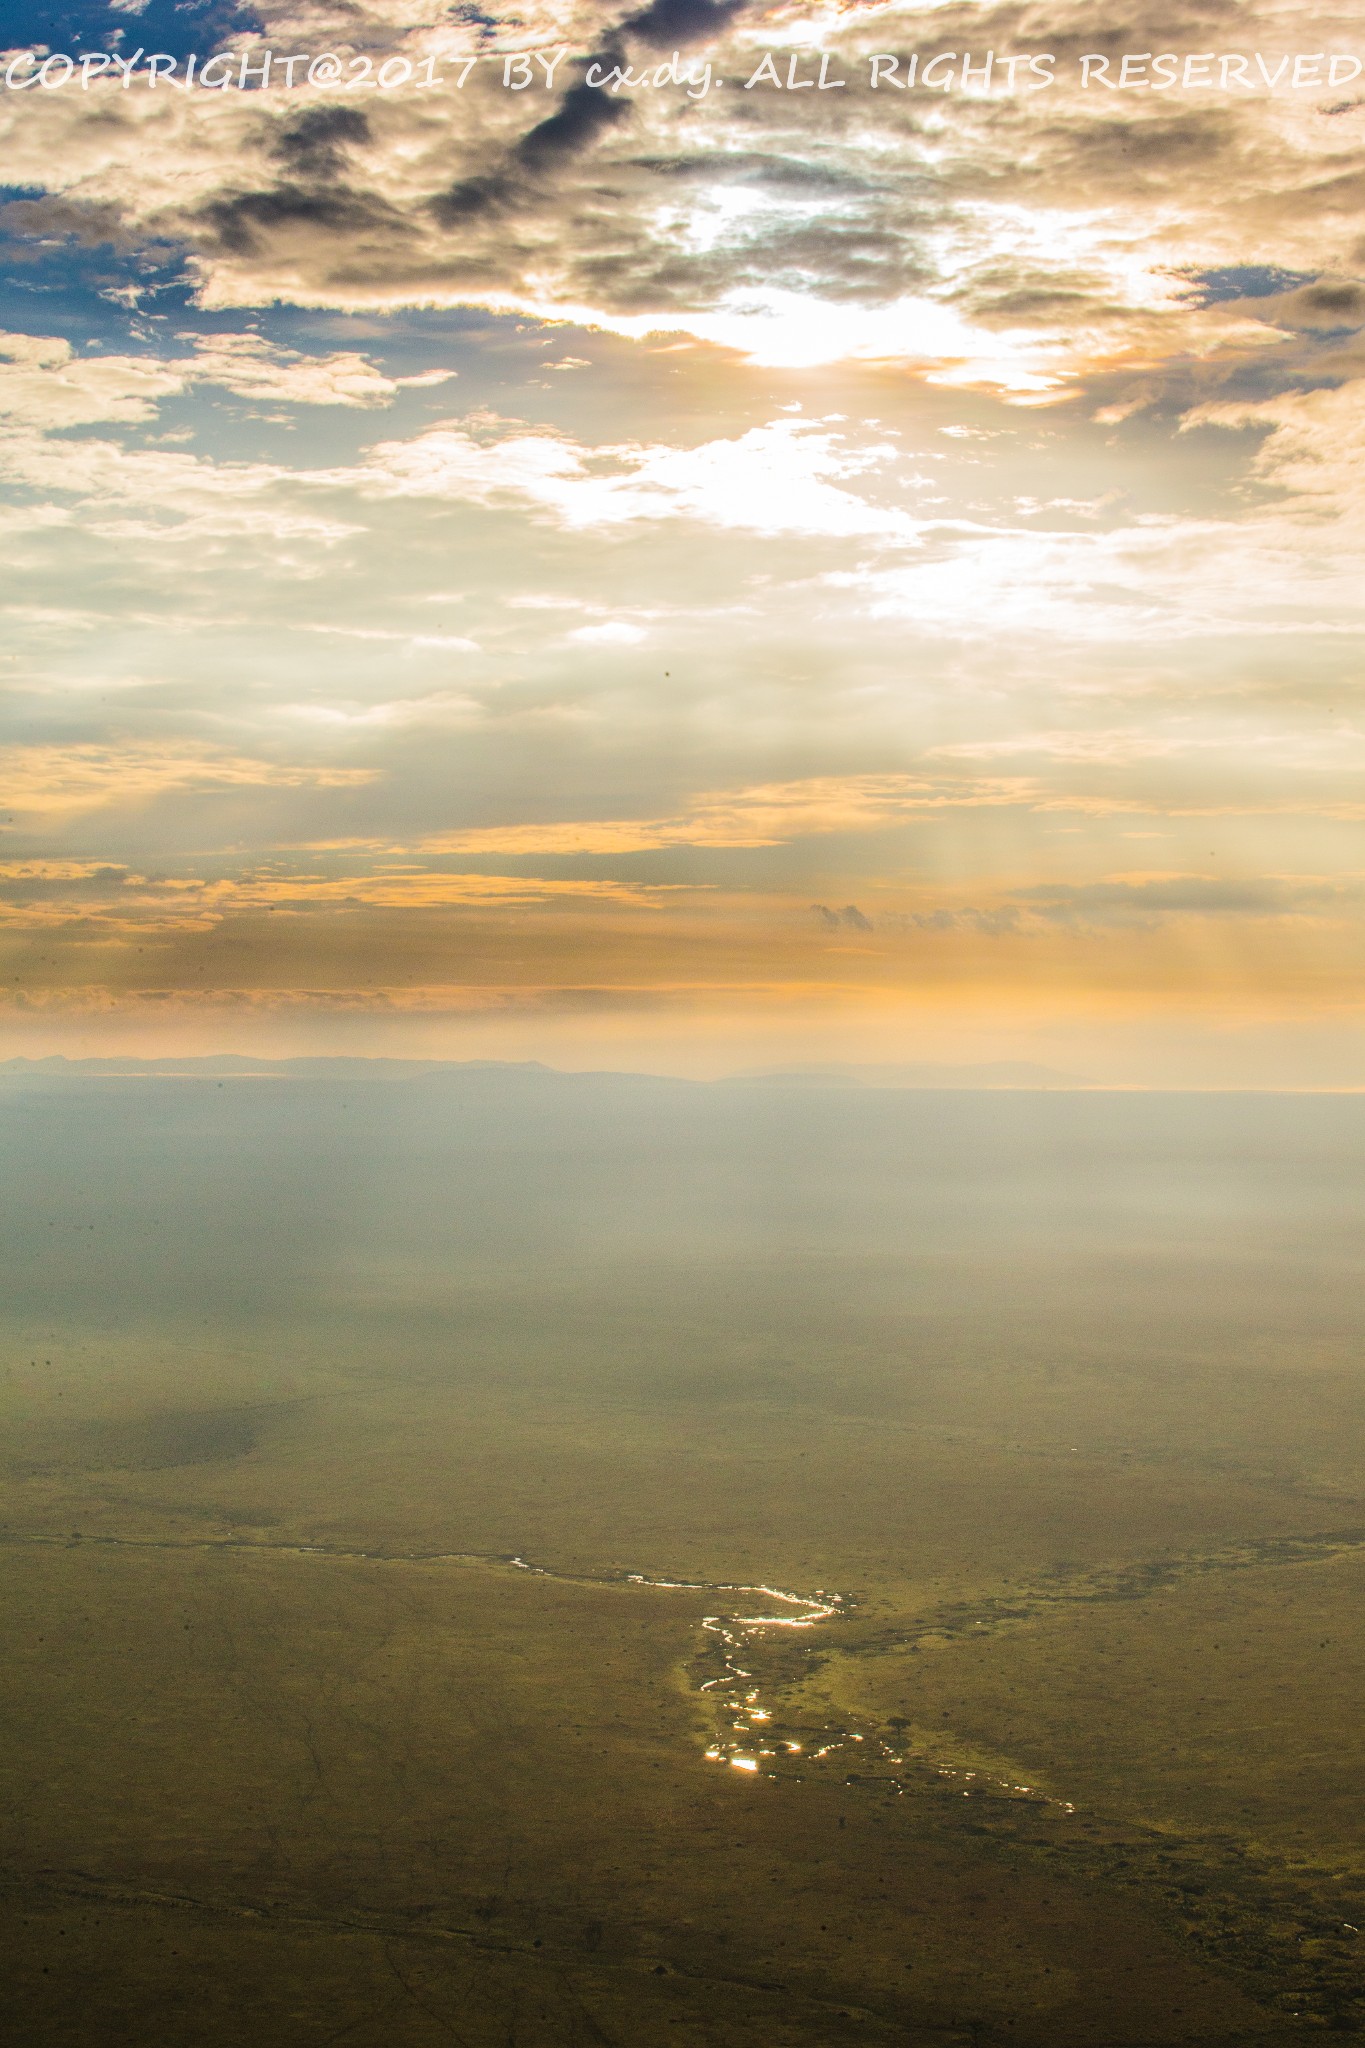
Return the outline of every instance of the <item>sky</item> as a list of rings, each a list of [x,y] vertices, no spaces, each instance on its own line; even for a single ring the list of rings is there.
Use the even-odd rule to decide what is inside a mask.
[[[444,8],[427,0],[5,5],[0,224],[0,1053],[328,1052],[507,1058],[705,1074],[793,1064],[1033,1061],[1108,1086],[1364,1087],[1361,631],[1365,607],[1365,39],[1357,10],[1279,0],[772,7],[708,0]],[[246,53],[249,88],[183,85],[188,55],[233,80]]]

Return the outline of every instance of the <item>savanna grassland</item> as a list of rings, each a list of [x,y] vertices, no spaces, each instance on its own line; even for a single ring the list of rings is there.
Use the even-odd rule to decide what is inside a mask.
[[[559,1076],[507,1069],[391,1074],[356,1066],[107,1078],[30,1071],[3,1080],[3,1722],[5,2029],[33,2048],[599,2045],[908,2043],[914,2048],[1271,2048],[1362,2029],[1365,1500],[1358,1318],[1365,1105],[1353,1098],[965,1094]]]

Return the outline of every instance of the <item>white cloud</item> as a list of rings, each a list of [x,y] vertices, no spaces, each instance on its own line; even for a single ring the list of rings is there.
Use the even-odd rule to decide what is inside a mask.
[[[192,352],[176,357],[79,354],[63,338],[0,333],[0,419],[18,420],[29,430],[51,431],[100,422],[130,424],[153,420],[160,402],[202,385],[214,386],[240,397],[280,403],[374,408],[390,403],[402,387],[443,383],[454,372],[434,371],[407,378],[390,379],[361,354],[343,351],[314,357],[278,348],[249,332],[196,339]]]
[[[265,545],[289,540],[328,545],[360,530],[355,524],[283,501],[280,495],[296,473],[274,464],[243,462],[219,463],[170,450],[126,447],[103,440],[50,438],[35,432],[0,433],[0,480],[76,500],[75,510],[47,505],[18,509],[13,516],[15,526],[71,525],[77,518],[89,532],[110,539],[184,540],[204,535],[233,536]]]
[[[1360,546],[1365,550],[1365,532],[1358,523],[1365,506],[1365,382],[1358,381],[1333,389],[1290,393],[1254,402],[1205,404],[1184,416],[1182,431],[1210,425],[1230,430],[1269,429],[1254,458],[1253,471],[1266,485],[1289,495],[1285,510],[1296,510],[1318,521],[1327,515],[1352,522]]]
[[[842,486],[899,458],[890,444],[857,447],[819,422],[785,418],[768,422],[732,439],[718,439],[690,448],[625,443],[591,449],[560,435],[516,433],[499,440],[477,440],[465,425],[450,422],[411,441],[382,443],[372,450],[364,469],[334,473],[334,479],[387,495],[443,497],[475,503],[520,502],[571,530],[679,518],[760,534],[836,538],[866,537],[901,546],[917,544],[922,524],[899,507],[879,505]]]
[[[405,377],[390,378],[365,357],[352,351],[310,356],[273,346],[254,334],[235,334],[196,339],[194,355],[185,362],[185,382],[213,384],[237,396],[281,403],[373,408],[388,405],[403,388],[423,388],[445,383],[457,374],[451,369],[435,369]]]
[[[188,367],[131,358],[74,359],[63,343],[36,343],[16,362],[9,431],[0,430],[0,476],[31,489],[82,500],[88,530],[117,538],[177,529],[329,542],[357,530],[351,520],[317,513],[320,490],[356,499],[429,498],[464,504],[518,506],[571,532],[677,519],[761,535],[870,540],[901,548],[918,544],[922,523],[898,504],[876,502],[850,485],[893,469],[901,453],[892,442],[857,443],[834,422],[783,416],[740,434],[686,447],[631,442],[593,446],[560,434],[477,417],[443,423],[412,438],[379,442],[357,463],[333,469],[292,468],[279,463],[218,462],[172,448],[60,437],[53,430],[96,420],[137,422],[192,374],[217,381],[237,376],[239,390],[324,401],[339,385],[369,392],[350,355],[295,362],[257,348],[250,337],[231,337],[198,351]],[[597,625],[585,630],[598,640],[639,634],[636,626]],[[380,378],[373,386],[391,392],[397,384]]]
[[[972,321],[949,299],[905,294],[880,305],[828,298],[810,289],[742,288],[727,292],[716,307],[673,309],[639,316],[527,297],[508,302],[515,309],[641,339],[664,332],[681,332],[736,352],[763,368],[808,369],[838,362],[892,363],[921,369],[928,384],[995,389],[1025,404],[1064,397],[1080,371],[1133,370],[1140,349],[1155,361],[1177,354],[1200,359],[1273,346],[1287,337],[1267,323],[1181,305],[1168,273],[1127,264],[1124,279],[1132,312],[1125,322],[1078,326],[1074,308],[1044,324],[990,327]],[[999,234],[986,239],[983,255],[987,261],[1019,238],[1016,222],[1002,223]],[[1091,253],[1096,269],[1105,271],[1098,244]]]
[[[626,646],[638,644],[647,638],[647,629],[626,621],[613,620],[594,625],[588,625],[571,630],[567,637],[571,641],[589,645]]]
[[[155,357],[77,356],[69,343],[59,338],[0,333],[0,419],[21,420],[27,428],[49,431],[98,422],[142,422],[154,417],[158,402],[184,389],[184,376],[175,366]]]

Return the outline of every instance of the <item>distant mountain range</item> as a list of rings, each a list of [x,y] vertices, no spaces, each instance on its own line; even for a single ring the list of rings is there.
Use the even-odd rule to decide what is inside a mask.
[[[1083,1078],[1029,1062],[988,1062],[973,1064],[896,1063],[890,1064],[825,1064],[786,1069],[758,1070],[734,1078],[785,1083],[924,1089],[1069,1089],[1091,1085]]]
[[[494,1075],[569,1080],[614,1078],[624,1081],[679,1080],[676,1076],[557,1069],[536,1061],[468,1061],[316,1056],[268,1060],[228,1054],[193,1057],[132,1058],[128,1057],[76,1058],[58,1054],[37,1058],[16,1057],[0,1063],[0,1075],[41,1078],[219,1078],[264,1076],[349,1080],[399,1080],[446,1076]],[[965,1065],[929,1064],[836,1064],[753,1071],[725,1077],[719,1085],[932,1089],[1068,1089],[1089,1085],[1078,1077],[1027,1062],[996,1062]]]
[[[559,1071],[536,1061],[516,1062],[480,1060],[462,1062],[412,1059],[315,1056],[268,1059],[231,1055],[150,1058],[114,1057],[71,1058],[58,1054],[33,1059],[19,1056],[0,1063],[0,1073],[28,1074],[58,1078],[65,1076],[189,1076],[285,1075],[326,1078],[404,1078],[443,1073],[493,1072],[552,1075]]]

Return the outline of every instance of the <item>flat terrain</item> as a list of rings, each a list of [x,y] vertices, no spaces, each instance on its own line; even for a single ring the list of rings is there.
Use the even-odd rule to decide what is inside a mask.
[[[9,1081],[0,1093],[6,1318],[1,1326],[4,1800],[0,2026],[34,2048],[587,2044],[897,2042],[932,2048],[1238,2048],[1362,2032],[1365,1492],[1358,1321],[1365,1102],[1323,1099],[924,1095],[491,1074],[441,1077]]]

